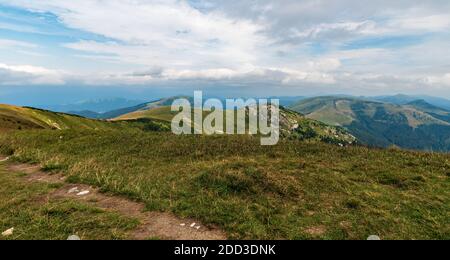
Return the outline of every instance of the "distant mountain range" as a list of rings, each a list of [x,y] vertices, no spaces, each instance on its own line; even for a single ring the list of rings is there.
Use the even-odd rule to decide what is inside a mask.
[[[280,105],[286,107],[288,107],[302,100],[307,99],[307,97],[299,96],[290,97],[288,96],[275,96],[267,98],[270,99],[277,99],[280,101]]]
[[[438,151],[450,151],[450,112],[443,108],[433,105],[422,99],[408,102],[404,99],[401,105],[364,99],[340,97],[318,97],[304,100],[292,105],[291,109],[304,114],[308,117],[331,125],[340,126],[346,129],[364,143],[373,146],[387,147],[392,146],[396,146],[409,149],[414,149]],[[400,98],[391,98],[388,99],[400,102]]]
[[[149,110],[153,108],[156,108],[164,106],[170,106],[174,100],[181,98],[186,98],[190,100],[193,99],[189,97],[179,96],[174,97],[166,98],[144,103],[140,103],[129,107],[124,107],[109,111],[108,112],[100,113],[93,111],[88,110],[78,111],[72,111],[68,112],[68,113],[85,117],[95,119],[113,119],[130,113]]]
[[[102,119],[115,117],[108,114],[113,111],[117,111],[119,114],[121,109],[134,107],[149,103],[144,100],[131,100],[123,98],[113,98],[111,99],[105,99],[82,101],[73,104],[53,105],[42,105],[37,107],[53,111],[76,114],[92,118],[100,118]],[[337,97],[344,97],[362,99],[373,101],[378,101],[400,105],[404,105],[417,100],[423,100],[432,105],[449,110],[450,110],[450,100],[442,98],[427,96],[415,96],[403,95],[388,96],[362,97],[355,97],[347,95],[334,95]],[[287,107],[291,106],[302,100],[308,99],[308,97],[300,96],[273,96],[267,98],[272,99],[280,99],[280,105]],[[169,101],[173,100],[173,96],[172,98],[163,98]],[[224,100],[224,97],[219,99]],[[113,113],[114,116],[117,113]]]
[[[450,110],[450,100],[443,98],[428,96],[425,95],[413,96],[398,94],[400,95],[388,96],[369,97],[366,99],[377,101],[385,102],[400,105],[404,105],[413,102],[417,100],[423,100],[428,103],[441,108],[448,110]]]
[[[404,95],[369,97],[356,97],[341,95],[337,96],[307,98],[303,97],[270,97],[280,99],[280,104],[309,118],[332,126],[341,127],[357,138],[361,143],[371,146],[382,147],[397,146],[402,148],[411,149],[441,151],[450,151],[450,101],[446,99],[426,96],[410,96]],[[96,102],[79,103],[79,108],[95,107],[97,103],[103,103],[103,106],[98,104],[97,108],[102,107],[131,103],[134,105],[121,107],[105,112],[99,112],[93,110],[67,111],[72,114],[93,119],[112,120],[134,120],[143,118],[169,121],[174,116],[169,107],[175,99],[184,98],[193,99],[185,96],[178,96],[147,102],[128,101],[124,99],[107,100]],[[282,110],[286,112],[290,110]]]
[[[110,111],[115,110],[126,107],[131,107],[146,102],[141,100],[131,100],[123,98],[113,98],[109,99],[105,99],[93,100],[82,101],[75,103],[71,104],[53,105],[42,105],[37,107],[57,112],[63,112],[67,113],[72,112],[78,113],[80,111],[91,112],[95,112],[87,117],[91,117],[95,115],[95,113],[104,113]]]
[[[20,107],[8,105],[0,105],[0,132],[34,129],[73,130],[85,129],[100,130],[117,130],[128,131],[134,128],[140,129],[146,131],[169,131],[172,118],[176,113],[172,112],[170,106],[175,97],[147,103],[141,105],[120,110],[115,112],[119,116],[112,120],[102,120],[90,119],[74,115],[27,107]],[[297,139],[313,142],[321,142],[345,146],[358,143],[356,138],[344,129],[339,127],[331,126],[325,124],[305,117],[298,113],[281,107],[280,118],[280,137],[284,139]],[[112,115],[113,111],[108,114]]]

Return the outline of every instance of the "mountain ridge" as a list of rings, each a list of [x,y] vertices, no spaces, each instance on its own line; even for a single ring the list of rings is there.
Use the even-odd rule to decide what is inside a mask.
[[[280,134],[282,138],[322,141],[324,142],[343,145],[350,145],[358,143],[357,139],[342,128],[325,124],[318,121],[309,119],[300,113],[280,106]],[[117,121],[122,121],[143,119],[160,120],[165,121],[169,124],[174,116],[179,113],[171,111],[171,106],[151,106],[144,109],[140,109],[110,120]],[[209,112],[204,112],[205,117]]]
[[[407,149],[414,149],[438,151],[450,151],[450,113],[444,109],[439,108],[423,101],[418,101],[410,102],[406,105],[399,105],[376,101],[354,98],[347,98],[328,96],[326,97],[320,97],[304,100],[292,106],[291,109],[303,113],[308,117],[329,124],[343,127],[360,140],[367,145],[384,147],[395,146],[401,147]]]

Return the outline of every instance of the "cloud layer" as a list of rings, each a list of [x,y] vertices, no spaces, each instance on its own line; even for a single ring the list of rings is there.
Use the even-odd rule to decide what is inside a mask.
[[[251,87],[270,85],[284,86],[288,89],[303,88],[316,88],[320,91],[344,91],[354,93],[377,91],[392,91],[403,92],[424,89],[450,95],[450,52],[448,48],[450,25],[450,2],[441,0],[421,1],[410,0],[378,1],[338,0],[334,1],[298,0],[223,1],[213,0],[82,0],[74,1],[52,0],[33,1],[21,0],[0,0],[0,4],[17,8],[36,14],[52,14],[58,23],[69,29],[88,33],[99,37],[74,37],[71,41],[61,42],[59,46],[67,50],[67,59],[77,59],[77,65],[66,68],[62,60],[58,68],[46,69],[35,59],[33,65],[15,64],[0,64],[1,84],[60,84],[71,81],[99,85],[135,84],[152,85],[162,81],[174,83],[192,81],[198,84],[205,82],[218,82],[222,85],[235,84]],[[0,38],[0,49],[13,48],[25,55],[36,54],[37,43]],[[82,63],[90,64],[95,70],[87,72]]]

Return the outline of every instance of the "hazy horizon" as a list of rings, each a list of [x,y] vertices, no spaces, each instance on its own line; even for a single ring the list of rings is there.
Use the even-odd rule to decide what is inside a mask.
[[[67,95],[65,98],[61,98],[56,94],[57,99],[53,96],[43,95],[39,89],[36,94],[31,93],[20,95],[10,99],[5,99],[0,96],[0,104],[5,104],[21,106],[49,107],[54,106],[74,105],[78,104],[120,100],[141,103],[154,101],[165,98],[180,96],[193,96],[194,92],[179,92],[169,93],[162,91],[149,91],[144,95],[141,93],[128,93],[129,95],[116,89],[116,91],[98,92],[92,93],[88,92],[84,94],[78,92],[76,96]],[[325,93],[297,95],[249,95],[224,93],[212,93],[204,92],[204,98],[219,98],[219,99],[234,98],[308,98],[332,96],[345,96],[357,98],[370,98],[393,97],[398,97],[403,96],[420,99],[427,97],[430,98],[446,100],[450,103],[450,98],[442,97],[424,94],[410,94],[398,93],[390,95],[356,95],[341,93]]]

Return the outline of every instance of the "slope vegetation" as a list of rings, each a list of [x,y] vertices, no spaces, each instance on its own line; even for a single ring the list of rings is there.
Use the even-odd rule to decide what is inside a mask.
[[[44,169],[62,171],[71,183],[83,183],[99,187],[101,191],[122,195],[143,203],[148,211],[171,212],[180,217],[194,218],[205,224],[216,225],[227,232],[228,238],[243,239],[365,239],[370,235],[377,235],[384,239],[450,239],[448,216],[450,209],[449,154],[412,152],[389,149],[371,149],[356,146],[342,147],[321,143],[312,143],[295,140],[282,140],[277,146],[263,147],[256,138],[245,136],[175,136],[170,133],[78,130],[68,130],[58,131],[40,130],[35,131],[19,131],[0,137],[0,153],[23,162],[39,162]],[[17,225],[26,225],[28,219],[23,219]],[[8,213],[1,213],[8,220]]]
[[[387,147],[393,145],[409,149],[420,149],[438,151],[450,151],[450,121],[449,112],[429,104],[422,100],[409,103],[405,105],[400,105],[349,98],[333,97],[321,97],[304,100],[290,107],[296,111],[303,113],[308,117],[329,124],[343,127],[365,144],[376,146]]]
[[[79,129],[104,129],[112,127],[111,123],[101,121],[93,120],[71,115],[32,108],[7,105],[0,105],[0,129],[4,130],[37,129],[59,129],[59,130],[76,128]]]
[[[29,129],[44,129],[61,130],[72,129],[77,130],[81,129],[104,130],[121,130],[125,131],[133,129],[140,129],[146,131],[169,131],[170,127],[164,122],[158,122],[157,120],[141,119],[118,122],[114,122],[90,119],[78,116],[62,113],[53,112],[34,108],[13,106],[9,105],[0,105],[0,131],[26,130]]]
[[[317,141],[345,145],[355,144],[357,141],[355,137],[350,134],[343,128],[332,126],[313,120],[309,119],[294,111],[281,107],[280,112],[280,133],[283,138]],[[143,119],[143,118],[148,119],[164,121],[170,123],[172,119],[178,112],[173,112],[169,106],[161,106],[157,107],[153,107],[145,109],[141,109],[118,117],[112,120],[117,121]],[[204,116],[208,115],[208,113],[204,111]],[[224,122],[226,122],[225,113],[224,114]]]
[[[166,98],[150,102],[144,103],[129,107],[126,107],[102,113],[99,113],[88,110],[80,111],[73,111],[69,113],[72,114],[81,116],[94,119],[112,119],[131,113],[141,111],[145,111],[165,106],[170,106],[174,100],[181,98],[185,98],[189,100],[193,100],[191,98],[182,96],[178,96],[174,97]]]

